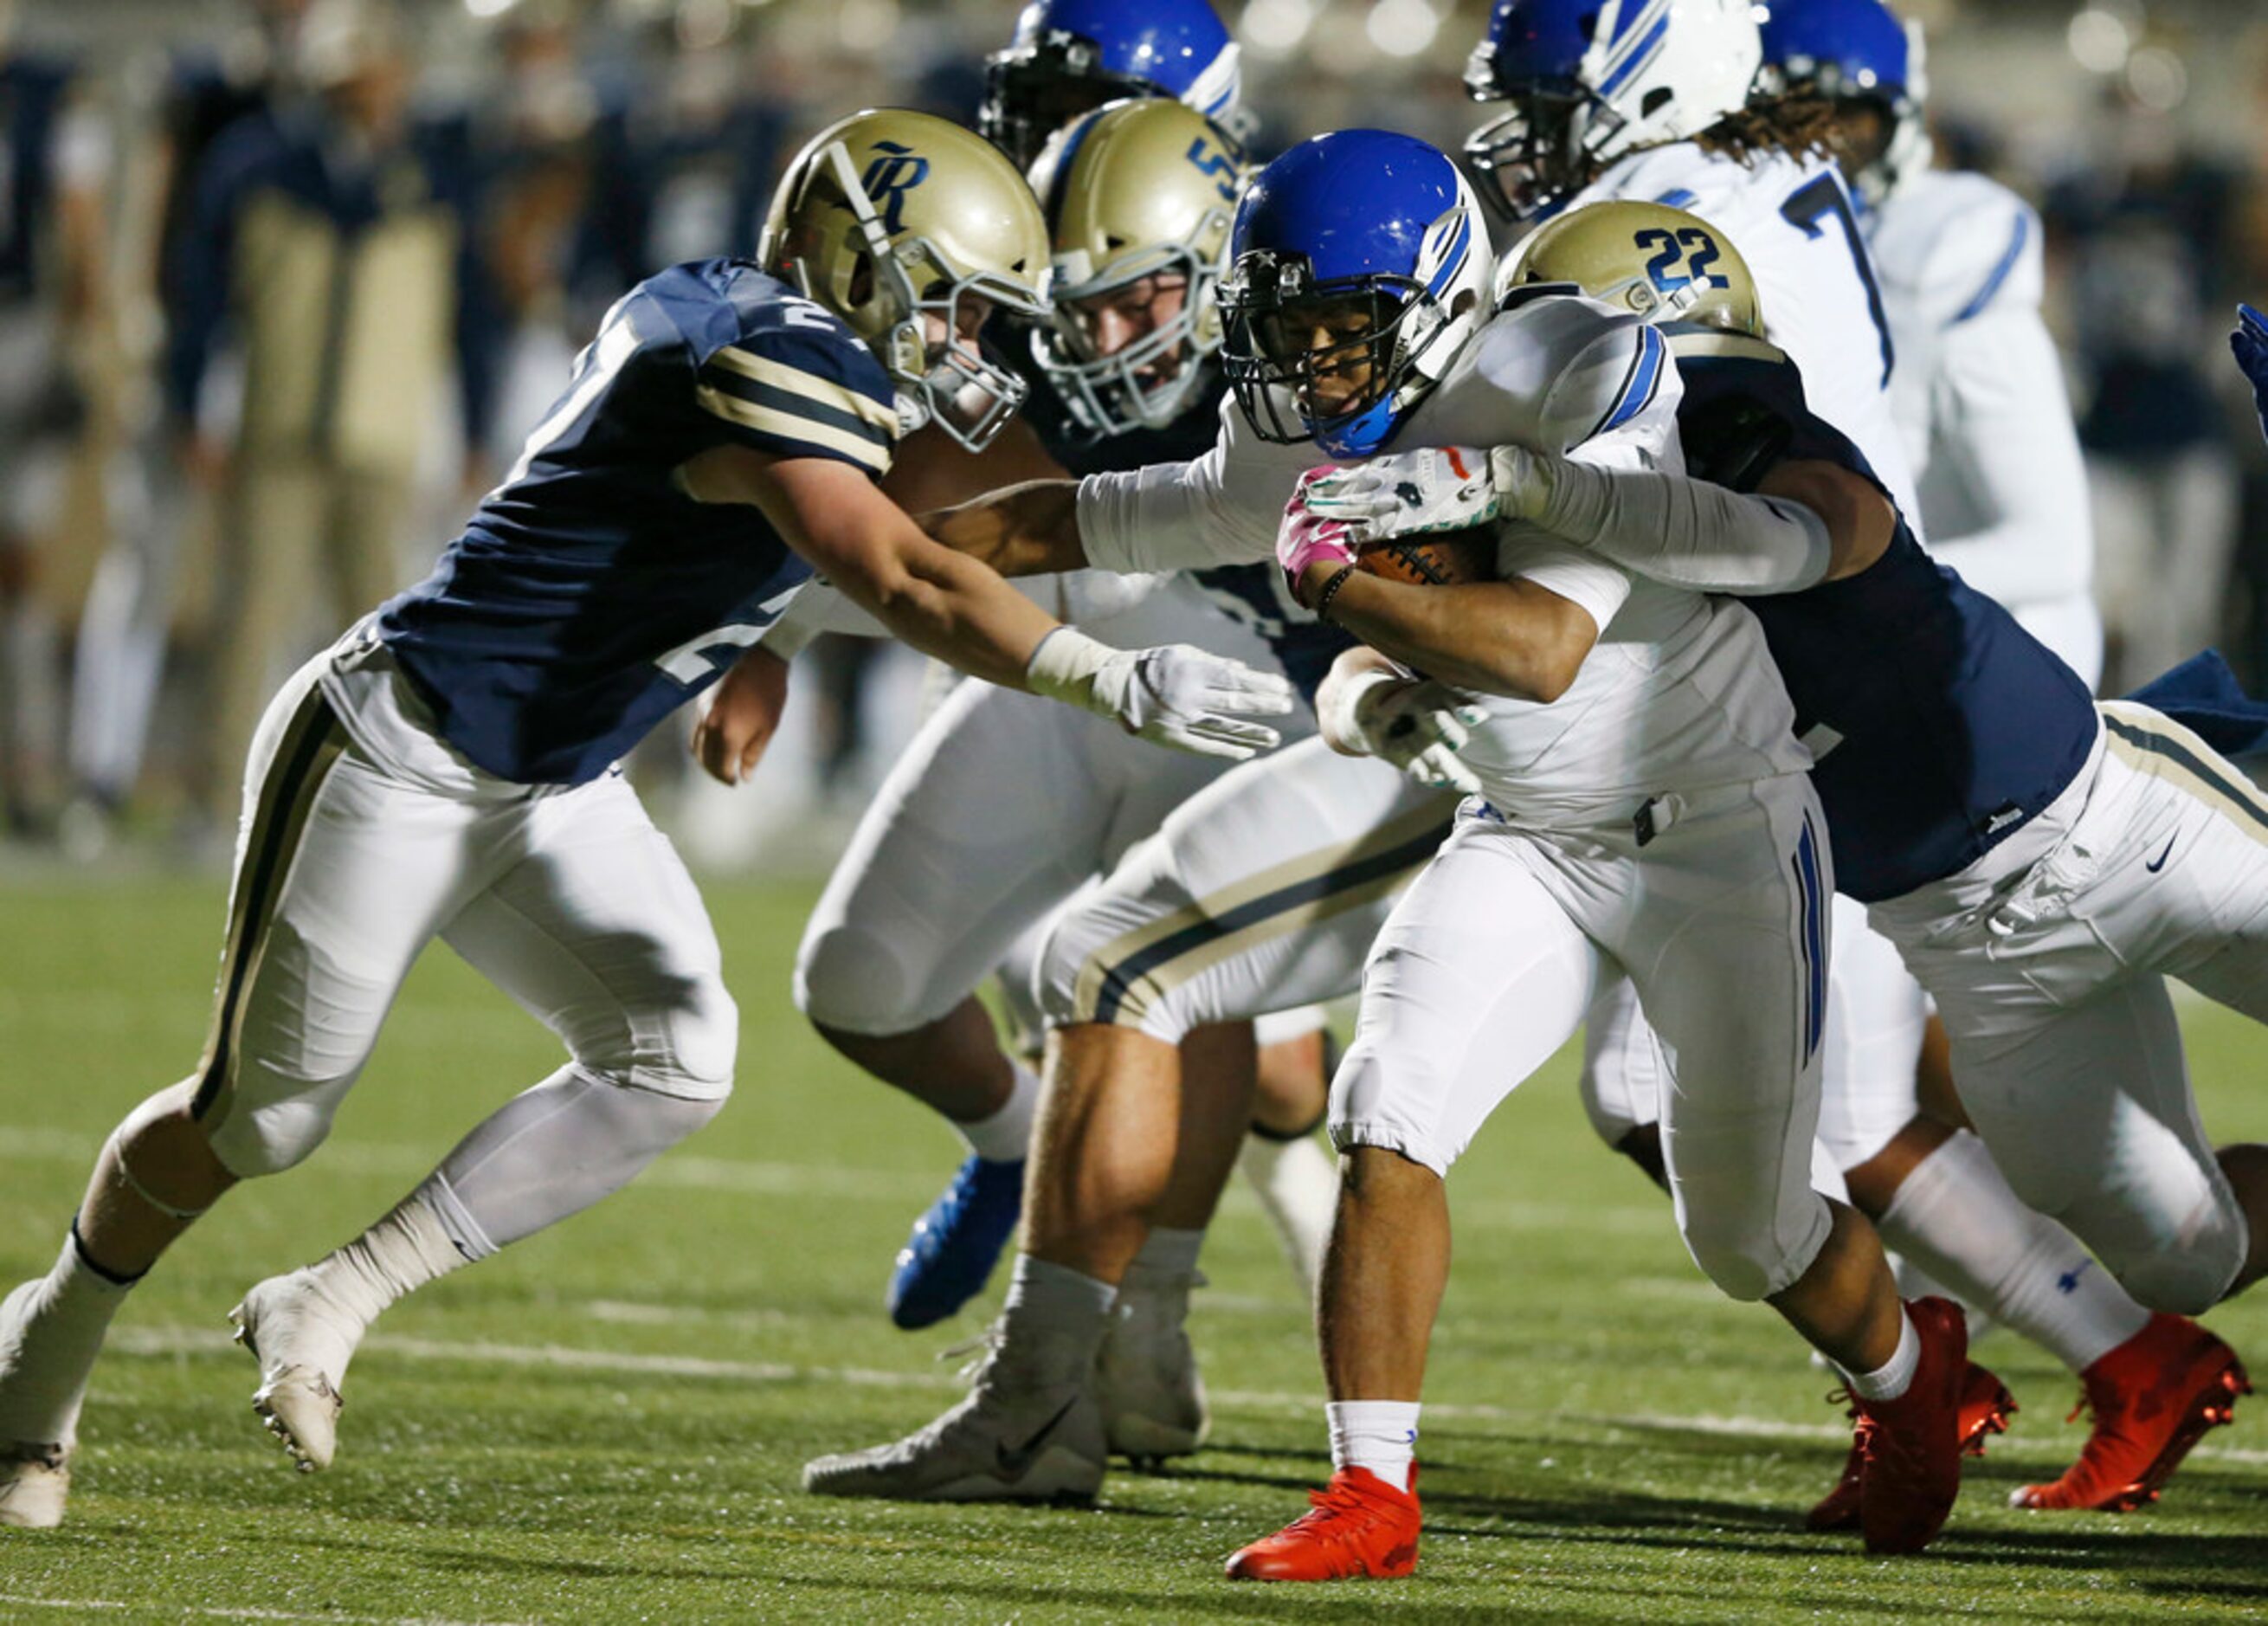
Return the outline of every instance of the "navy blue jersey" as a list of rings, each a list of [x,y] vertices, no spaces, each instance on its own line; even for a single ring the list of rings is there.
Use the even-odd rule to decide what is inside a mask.
[[[1798,728],[1819,759],[1812,775],[1830,824],[1838,890],[1862,902],[1883,901],[1959,871],[2047,806],[2084,766],[2099,725],[2087,685],[1998,604],[1931,559],[1902,522],[1889,550],[1863,573],[1796,593],[1744,601],[1759,619],[1798,714]],[[1690,473],[1744,491],[1780,458],[1832,461],[1874,479],[1858,448],[1806,408],[1800,375],[1782,354],[1757,342],[1693,330],[1670,334],[1686,388],[1679,421]]]
[[[1133,470],[1153,463],[1190,462],[1209,451],[1219,435],[1220,405],[1227,394],[1227,384],[1216,367],[1210,385],[1171,425],[1106,437],[1090,435],[1077,424],[1026,348],[1017,364],[1033,387],[1024,411],[1049,454],[1074,476]],[[1350,634],[1320,621],[1292,598],[1280,569],[1271,562],[1210,567],[1188,573],[1189,579],[1222,613],[1251,629],[1267,643],[1289,679],[1311,704],[1337,654],[1355,642]]]
[[[615,305],[504,483],[485,498],[429,578],[383,607],[379,634],[432,709],[446,738],[481,768],[520,783],[583,783],[600,774],[662,718],[734,663],[811,573],[755,507],[699,503],[679,488],[676,469],[703,451],[736,444],[779,456],[836,458],[878,478],[888,467],[898,426],[891,383],[873,355],[839,319],[746,262],[712,259],[673,268],[640,284]]]

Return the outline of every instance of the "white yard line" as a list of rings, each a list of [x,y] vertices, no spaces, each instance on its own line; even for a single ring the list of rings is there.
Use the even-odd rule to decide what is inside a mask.
[[[498,1366],[734,1380],[762,1384],[806,1382],[877,1388],[958,1393],[965,1386],[950,1366],[907,1371],[799,1365],[594,1349],[554,1344],[533,1345],[396,1336],[373,1334],[364,1349],[404,1361],[478,1362]],[[1815,1441],[1845,1441],[1849,1431],[1844,1424],[1705,1414],[1690,1415],[1640,1413],[1595,1419],[1607,1427],[1687,1431],[1728,1437]],[[234,1348],[227,1333],[178,1327],[118,1328],[108,1339],[109,1347],[124,1354],[144,1356],[225,1354]],[[1234,1408],[1307,1414],[1320,1410],[1322,1393],[1211,1389],[1213,1402]],[[1426,1416],[1445,1421],[1533,1423],[1538,1413],[1484,1403],[1427,1402]],[[2268,1451],[2200,1445],[2191,1456],[2249,1465],[2268,1464]]]
[[[199,1618],[257,1622],[321,1622],[335,1626],[514,1626],[510,1622],[472,1622],[438,1617],[347,1615],[335,1612],[301,1613],[253,1607],[197,1606],[173,1602],[162,1603],[90,1599],[63,1599],[0,1593],[0,1606],[94,1612],[145,1613],[169,1618]]]
[[[825,1164],[743,1160],[678,1154],[665,1157],[641,1174],[637,1184],[643,1188],[720,1191],[775,1196],[904,1203],[909,1213],[933,1196],[952,1171],[942,1161],[935,1170],[900,1171]],[[1558,1230],[1578,1223],[1593,1234],[1669,1236],[1673,1223],[1667,1204],[1626,1206],[1543,1203],[1484,1197],[1458,1202],[1458,1216],[1473,1223],[1513,1230]],[[412,1181],[428,1172],[446,1149],[341,1138],[325,1142],[306,1168]],[[97,1138],[41,1127],[0,1124],[0,1161],[86,1163],[92,1159],[102,1143]],[[1225,1194],[1224,1203],[1232,1212],[1257,1212],[1256,1200],[1239,1183]]]

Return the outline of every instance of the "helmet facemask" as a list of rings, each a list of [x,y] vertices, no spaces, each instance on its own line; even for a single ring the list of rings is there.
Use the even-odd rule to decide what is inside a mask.
[[[1167,426],[1185,412],[1207,383],[1207,363],[1220,348],[1220,324],[1217,304],[1219,270],[1184,244],[1165,246],[1135,262],[1113,264],[1105,278],[1076,283],[1062,282],[1060,266],[1049,277],[1050,322],[1033,334],[1034,356],[1081,429],[1097,438]],[[1182,303],[1172,314],[1108,353],[1096,330],[1094,306],[1147,287],[1152,301],[1180,288]]]
[[[846,145],[836,141],[819,155],[820,166],[839,196],[833,205],[850,211],[860,252],[834,258],[828,286],[820,286],[812,264],[789,246],[786,270],[803,293],[837,312],[872,347],[898,389],[900,416],[906,433],[932,422],[968,451],[982,450],[1018,411],[1029,388],[1024,379],[982,355],[976,336],[991,312],[1000,308],[1027,318],[1044,317],[1047,307],[1023,285],[993,272],[957,273],[928,237],[901,233],[895,240],[862,185]]]
[[[1419,368],[1453,325],[1448,311],[1413,277],[1381,274],[1315,284],[1307,257],[1257,249],[1240,257],[1220,295],[1225,332],[1223,366],[1241,407],[1262,440],[1287,444],[1313,440],[1333,456],[1362,457],[1378,451],[1397,425],[1400,416],[1430,388],[1440,369]]]
[[[1621,127],[1622,115],[1587,90],[1571,85],[1550,89],[1532,88],[1513,98],[1509,110],[1476,129],[1467,138],[1463,152],[1478,181],[1477,190],[1501,218],[1522,222],[1562,203],[1587,187],[1600,171],[1578,129],[1594,141],[1604,141]]]
[[[1156,97],[1164,93],[1152,82],[1101,67],[1101,48],[1094,41],[1074,35],[1049,33],[1035,45],[1001,51],[986,59],[984,93],[976,119],[977,132],[1000,148],[1020,169],[1030,167],[1053,133],[1089,112],[1117,99]]]

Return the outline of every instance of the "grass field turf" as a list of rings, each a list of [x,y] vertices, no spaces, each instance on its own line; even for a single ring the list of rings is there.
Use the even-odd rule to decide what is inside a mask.
[[[1588,1135],[1563,1058],[1504,1108],[1452,1181],[1459,1255],[1432,1361],[1424,1447],[1429,1526],[1419,1578],[1391,1586],[1257,1589],[1219,1578],[1226,1553],[1287,1520],[1328,1471],[1307,1313],[1250,1200],[1235,1191],[1208,1248],[1196,1332],[1215,1395],[1215,1445],[1175,1472],[1114,1474],[1094,1511],[946,1508],[811,1500],[796,1489],[806,1457],[891,1438],[928,1421],[957,1391],[940,1349],[982,1322],[909,1337],[887,1327],[879,1302],[890,1253],[959,1152],[934,1120],[825,1053],[789,1007],[784,987],[806,889],[719,886],[711,894],[743,1022],[738,1098],[711,1127],[603,1208],[421,1293],[388,1314],[351,1371],[340,1463],[325,1475],[296,1475],[248,1409],[254,1366],[225,1341],[225,1312],[251,1282],[332,1247],[392,1202],[486,1110],[556,1065],[549,1036],[443,950],[420,966],[332,1141],[299,1171],[239,1190],[164,1264],[122,1316],[87,1410],[71,1519],[58,1533],[0,1532],[0,1621],[1100,1621],[1270,1618],[1612,1621],[2258,1618],[2268,1610],[2268,1401],[2209,1438],[2159,1507],[2127,1518],[2021,1515],[2003,1505],[2011,1486],[2060,1471],[2084,1436],[2064,1418],[2076,1386],[2046,1356],[2003,1334],[1983,1346],[2025,1409],[1971,1480],[1945,1536],[1922,1559],[1870,1561],[1852,1539],[1808,1536],[1799,1515],[1831,1482],[1848,1438],[1800,1349],[1767,1310],[1720,1300],[1685,1259],[1661,1201]],[[219,884],[163,879],[78,886],[33,877],[0,893],[0,1288],[48,1265],[99,1139],[133,1100],[190,1068],[202,1041],[220,918]],[[2206,1120],[2221,1138],[2268,1137],[2268,1043],[2239,1019],[2199,1009],[2188,1024]],[[2257,1294],[2210,1318],[2268,1378],[2268,1297]]]

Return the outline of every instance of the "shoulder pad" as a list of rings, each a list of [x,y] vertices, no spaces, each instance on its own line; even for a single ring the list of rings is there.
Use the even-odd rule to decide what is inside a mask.
[[[2044,281],[2043,232],[2036,212],[2013,192],[1984,176],[1948,175],[1915,202],[1928,212],[1912,225],[1921,233],[1919,301],[1933,327],[1955,327],[1992,311],[2039,307]]]
[[[1576,294],[1558,294],[1521,301],[1491,320],[1451,372],[1474,374],[1513,405],[1506,440],[1540,450],[1559,453],[1626,425],[1646,409],[1675,377],[1662,336],[1638,319]]]

